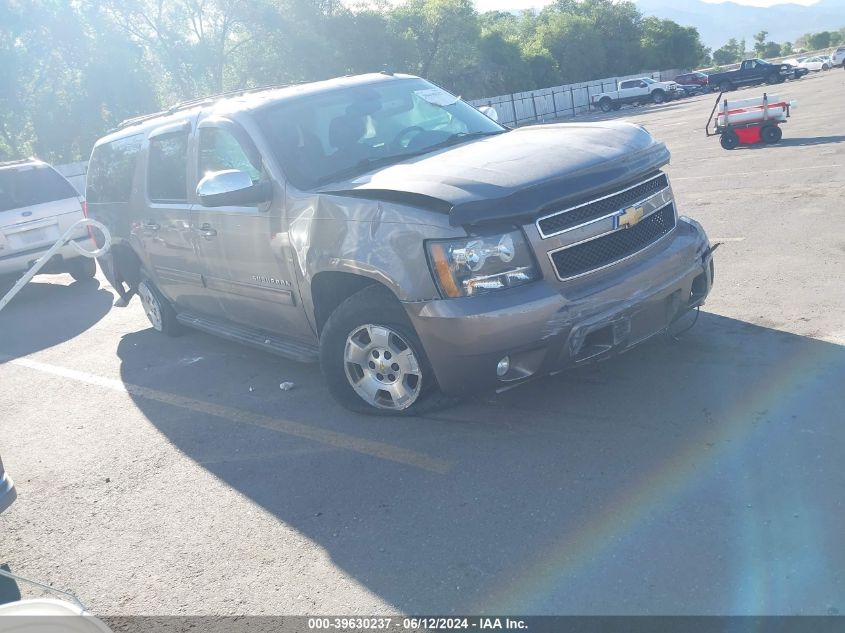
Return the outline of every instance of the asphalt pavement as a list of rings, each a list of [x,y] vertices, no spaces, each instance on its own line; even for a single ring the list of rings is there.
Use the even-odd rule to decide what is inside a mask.
[[[171,340],[150,329],[137,299],[122,309],[104,280],[74,284],[68,275],[39,276],[0,315],[0,455],[18,485],[19,499],[0,519],[0,562],[16,573],[74,591],[93,612],[102,615],[177,614],[831,614],[845,611],[845,469],[842,457],[845,444],[845,129],[842,122],[845,76],[841,69],[776,86],[747,89],[731,96],[756,96],[767,90],[798,103],[780,144],[726,151],[703,133],[714,95],[578,119],[625,118],[643,125],[672,150],[670,174],[680,213],[699,219],[718,247],[714,290],[694,327],[678,340],[658,339],[605,363],[538,380],[503,394],[482,394],[431,416],[409,419],[364,417],[347,412],[332,401],[316,366],[297,364],[195,332]]]

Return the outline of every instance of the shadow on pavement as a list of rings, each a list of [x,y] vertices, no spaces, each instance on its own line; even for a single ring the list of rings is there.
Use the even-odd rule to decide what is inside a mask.
[[[808,137],[791,138],[786,136],[779,142],[773,145],[763,144],[763,143],[750,146],[740,146],[757,150],[757,149],[780,148],[802,146],[810,146],[840,143],[845,141],[845,135],[836,135],[832,136]]]
[[[17,583],[13,580],[4,576],[0,576],[0,605],[21,600],[21,593]],[[10,573],[11,571],[10,567],[6,564],[0,564],[0,569]]]
[[[425,419],[373,418],[351,415],[332,403],[316,367],[291,363],[194,333],[172,342],[149,330],[123,336],[119,349],[123,381],[319,428],[395,445],[444,460],[451,467],[443,475],[207,414],[173,410],[136,395],[135,404],[174,445],[221,480],[327,551],[342,572],[402,611],[412,613],[762,613],[781,612],[788,604],[817,604],[823,613],[845,565],[845,550],[839,546],[845,527],[845,511],[835,490],[845,490],[845,470],[841,469],[842,412],[845,407],[845,347],[703,312],[697,326],[679,343],[657,340],[609,362],[530,383],[505,394],[482,396]],[[279,391],[279,381],[294,379],[295,390]]]
[[[111,292],[100,287],[96,279],[64,285],[47,281],[49,277],[37,276],[34,280],[27,284],[0,313],[0,354],[17,358],[51,347],[71,339],[84,332],[102,319],[111,309],[114,297]],[[14,282],[0,290],[3,295],[12,287]],[[32,336],[33,329],[37,329],[39,336]]]

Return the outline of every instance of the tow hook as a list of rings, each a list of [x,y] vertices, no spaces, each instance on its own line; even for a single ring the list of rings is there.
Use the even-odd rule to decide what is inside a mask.
[[[702,264],[705,265],[708,259],[718,247],[722,245],[722,242],[718,242],[711,245],[703,252],[702,257]]]

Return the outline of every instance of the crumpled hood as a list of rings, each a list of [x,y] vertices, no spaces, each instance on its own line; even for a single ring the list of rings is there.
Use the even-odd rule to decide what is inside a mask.
[[[628,183],[668,163],[670,156],[664,144],[656,142],[641,126],[622,122],[602,122],[529,126],[437,151],[321,188],[320,192],[407,203],[449,213],[451,225],[458,226],[504,221],[517,222],[530,221],[550,206],[560,207]]]

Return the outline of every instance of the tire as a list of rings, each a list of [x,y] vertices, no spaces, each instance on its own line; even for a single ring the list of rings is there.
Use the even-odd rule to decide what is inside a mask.
[[[607,113],[612,110],[614,104],[610,98],[604,97],[599,102],[599,107],[601,111]]]
[[[331,315],[324,326],[320,339],[320,365],[330,392],[339,404],[352,411],[372,415],[415,415],[426,409],[427,403],[438,390],[434,376],[421,343],[402,306],[388,289],[378,284],[366,287],[344,301]]]
[[[622,105],[621,103],[615,102],[617,103],[613,103],[611,107],[613,111],[618,111],[621,109]]]
[[[651,95],[651,99],[653,103],[658,104],[663,103],[667,101],[667,97],[666,93],[662,90],[657,89]]]
[[[826,71],[830,70],[830,66],[827,64],[823,64],[822,67],[822,71]]]
[[[739,146],[739,138],[735,131],[731,130],[727,130],[721,134],[720,143],[723,148],[727,150],[732,150]]]
[[[143,278],[138,286],[138,294],[147,317],[154,329],[168,336],[177,336],[182,333],[183,329],[177,318],[176,312],[172,306],[148,278]]]
[[[766,83],[772,85],[770,84],[775,84],[780,82],[778,81],[781,77],[781,76],[775,73],[770,73],[770,74],[766,76]]]
[[[723,81],[719,86],[719,90],[722,92],[730,92],[733,88],[733,84],[729,81]]]
[[[767,144],[774,144],[779,142],[782,137],[782,129],[775,125],[766,125],[761,130],[761,140]]]
[[[96,263],[94,259],[80,256],[70,260],[68,271],[74,280],[78,282],[81,282],[93,279],[96,274]]]

